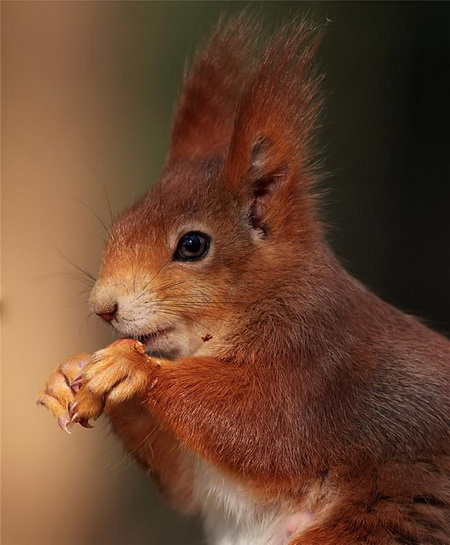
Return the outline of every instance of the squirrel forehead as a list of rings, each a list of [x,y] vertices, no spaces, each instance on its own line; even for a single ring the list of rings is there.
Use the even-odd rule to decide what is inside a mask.
[[[157,201],[162,209],[169,209],[172,216],[181,215],[193,215],[194,219],[207,211],[207,207],[220,205],[224,201],[229,203],[230,195],[225,185],[221,169],[222,163],[219,159],[203,159],[199,160],[184,161],[174,165],[165,171],[156,185],[144,197],[152,207]]]
[[[159,181],[139,200],[130,208],[122,213],[113,225],[108,247],[120,246],[121,250],[125,247],[129,247],[143,242],[157,244],[162,243],[166,244],[168,236],[176,234],[178,230],[183,228],[200,230],[232,220],[230,213],[235,208],[233,197],[227,189],[220,172],[220,163],[216,160],[207,161],[201,160],[176,165],[165,172]]]

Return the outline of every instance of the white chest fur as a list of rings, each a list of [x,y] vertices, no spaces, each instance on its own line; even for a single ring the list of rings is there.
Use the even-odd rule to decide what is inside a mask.
[[[194,502],[203,519],[209,545],[286,545],[311,524],[313,516],[310,512],[296,510],[279,502],[267,503],[259,500],[243,485],[222,473],[206,462],[196,458],[194,470],[193,495]]]

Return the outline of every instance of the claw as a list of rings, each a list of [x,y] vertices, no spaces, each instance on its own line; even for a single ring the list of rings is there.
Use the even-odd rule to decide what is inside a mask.
[[[79,420],[79,424],[85,428],[91,429],[95,427],[91,425],[88,419],[81,419],[83,420]]]
[[[69,417],[72,418],[75,410],[78,404],[78,402],[76,401],[70,403],[68,408],[69,412]]]
[[[80,390],[81,387],[83,382],[83,378],[82,374],[79,374],[71,381],[70,386],[73,392],[76,393]]]
[[[57,420],[59,427],[64,431],[69,434],[71,434],[71,432],[67,427],[71,422],[70,418],[67,416],[60,416]]]
[[[79,415],[77,411],[76,413],[71,416],[70,421],[72,423],[77,423],[81,420],[79,420]]]

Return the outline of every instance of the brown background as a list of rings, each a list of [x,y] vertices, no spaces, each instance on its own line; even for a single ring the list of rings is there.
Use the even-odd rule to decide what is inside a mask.
[[[2,130],[3,137],[2,232],[2,544],[7,545],[187,545],[201,542],[196,523],[186,522],[156,500],[156,494],[100,421],[94,430],[75,429],[72,437],[61,433],[46,411],[34,405],[35,394],[56,363],[71,353],[96,350],[112,339],[112,334],[88,314],[84,284],[73,278],[75,270],[61,255],[95,274],[105,233],[95,215],[110,223],[106,192],[115,213],[132,201],[155,179],[166,152],[169,121],[184,61],[221,13],[240,11],[244,4],[217,2],[2,2]],[[327,73],[328,104],[322,139],[327,143],[328,193],[323,215],[331,226],[330,241],[348,267],[382,296],[445,332],[449,327],[449,258],[448,67],[449,5],[445,3],[326,3],[264,3],[252,5],[270,24],[309,10],[333,20],[319,58]]]

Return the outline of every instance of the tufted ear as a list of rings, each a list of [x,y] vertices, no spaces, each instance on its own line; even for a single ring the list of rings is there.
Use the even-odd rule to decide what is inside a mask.
[[[270,42],[248,80],[239,99],[232,140],[224,166],[224,175],[227,182],[235,192],[244,193],[251,202],[249,215],[252,225],[266,234],[274,202],[278,203],[278,215],[281,206],[286,204],[293,195],[310,187],[314,178],[315,156],[312,145],[321,105],[319,87],[322,77],[314,67],[313,58],[323,34],[323,25],[316,25],[306,19],[281,28]]]
[[[192,68],[185,76],[174,117],[171,135],[171,143],[168,162],[186,159],[218,155],[223,155],[229,147],[232,133],[238,97],[245,77],[251,64],[251,53],[256,42],[257,24],[244,14],[226,23],[220,21],[205,48],[196,55]]]

